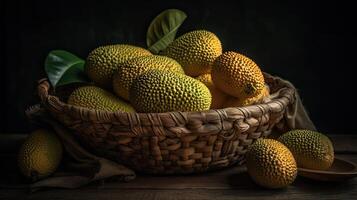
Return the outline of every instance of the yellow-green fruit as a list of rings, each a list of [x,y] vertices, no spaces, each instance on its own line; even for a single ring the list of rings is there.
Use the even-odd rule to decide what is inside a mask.
[[[117,72],[114,73],[113,80],[113,89],[116,94],[124,99],[129,100],[129,92],[130,86],[135,78],[139,75],[151,69],[169,70],[170,71],[184,74],[184,70],[178,62],[171,58],[165,56],[155,55],[148,55],[150,56],[145,56],[132,59],[124,63],[119,66]]]
[[[265,84],[263,75],[259,67],[252,60],[245,56],[235,52],[229,51],[224,53],[216,59],[213,65],[212,72],[212,76],[213,82],[219,89],[228,94],[237,98],[244,98],[253,97],[259,94],[264,87]]]
[[[256,183],[262,186],[269,188],[282,188],[287,186],[292,183],[295,179],[297,175],[297,165],[292,153],[281,143],[275,140],[269,139],[257,139],[249,148],[246,154],[246,159],[247,169],[249,174]]]
[[[135,111],[134,109],[131,105],[120,99],[111,93],[98,87],[94,86],[86,86],[78,88],[72,92],[68,99],[68,104],[93,109],[108,111],[136,112]]]
[[[198,76],[202,74],[209,73],[212,67],[213,62],[218,56],[222,54],[222,46],[220,41],[217,36],[213,33],[205,30],[198,30],[189,32],[181,36],[174,41],[166,48],[165,52],[167,56],[172,58],[176,60],[181,64],[184,69],[186,74],[190,76],[194,77]]]
[[[288,147],[293,154],[296,160],[299,167],[311,169],[321,170],[325,170],[329,168],[332,164],[334,160],[334,151],[332,143],[328,137],[318,132],[309,130],[293,130],[284,134],[277,139]]]
[[[195,78],[205,84],[208,88],[209,89],[212,96],[212,103],[210,108],[213,109],[215,109],[222,108],[224,103],[229,96],[220,90],[215,87],[213,83],[211,78],[211,74],[207,73],[209,74],[204,74],[197,77]]]
[[[223,107],[236,107],[247,106],[259,103],[263,103],[270,94],[269,93],[269,86],[265,86],[261,92],[257,95],[252,97],[244,98],[238,98],[230,96],[227,99],[223,105],[225,106]]]
[[[39,129],[32,132],[25,141],[21,147],[18,156],[18,165],[21,171],[25,176],[34,180],[40,179],[48,176],[54,172],[57,168],[62,158],[62,145],[59,139],[56,134],[48,130],[43,129]]]
[[[117,69],[120,64],[130,59],[151,54],[149,51],[143,48],[135,46],[123,44],[112,45],[102,46],[97,48],[90,52],[86,60],[85,71],[89,78],[93,81],[98,85],[105,88],[110,88],[112,85],[112,77],[114,73]]]
[[[186,75],[162,70],[150,70],[138,76],[131,85],[129,95],[130,101],[134,107],[139,112],[143,112],[147,113],[151,112],[156,113],[174,111],[198,111],[209,110],[211,103],[211,95],[209,89],[204,84],[197,80]]]

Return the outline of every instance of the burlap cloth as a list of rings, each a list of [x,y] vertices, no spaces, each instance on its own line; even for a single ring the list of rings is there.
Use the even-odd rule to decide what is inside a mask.
[[[40,126],[45,126],[52,129],[62,141],[64,149],[64,158],[62,161],[61,166],[54,174],[47,178],[38,181],[30,185],[31,191],[36,191],[45,188],[77,188],[95,181],[114,180],[126,182],[135,179],[136,175],[134,171],[122,165],[101,157],[96,156],[90,153],[81,146],[71,132],[71,131],[52,118],[41,105],[36,105],[29,108],[26,112],[29,119],[34,123]],[[285,122],[285,129],[303,129],[316,130],[305,109],[297,92],[296,91],[295,98],[296,98],[294,103],[288,107],[283,119]],[[279,79],[292,88],[295,88],[291,83],[278,77],[273,77],[274,80]],[[270,98],[274,98],[278,96],[281,91],[279,90],[270,95]]]

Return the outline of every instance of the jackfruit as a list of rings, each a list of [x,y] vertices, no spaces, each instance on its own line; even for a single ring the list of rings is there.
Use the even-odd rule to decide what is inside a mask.
[[[133,82],[130,88],[129,97],[131,103],[138,112],[146,112],[144,113],[152,112],[156,113],[174,111],[198,111],[209,110],[211,103],[211,95],[209,89],[204,84],[197,80],[186,75],[162,70],[150,70],[138,76]]]
[[[269,87],[270,86],[266,85],[261,92],[257,95],[252,97],[244,98],[238,98],[230,96],[228,96],[228,97],[223,105],[225,107],[236,107],[247,106],[260,103],[268,102],[269,100]]]
[[[252,60],[245,56],[235,52],[229,51],[224,53],[216,59],[213,65],[212,72],[212,76],[213,82],[217,88],[230,95],[235,97],[244,99],[258,95],[264,87],[265,84],[263,75],[259,67]]]
[[[197,77],[195,78],[205,84],[208,88],[209,89],[212,96],[212,98],[211,109],[215,109],[222,108],[223,106],[223,105],[229,96],[220,90],[215,87],[213,83],[211,78],[211,74],[204,74]]]
[[[203,74],[210,73],[212,66],[213,62],[222,52],[222,46],[220,41],[217,36],[213,33],[205,30],[197,30],[195,31],[189,32],[181,36],[175,40],[166,48],[165,53],[167,56],[172,58],[178,61],[184,69],[185,73],[190,76],[195,77]]]
[[[297,175],[297,165],[292,153],[281,143],[275,140],[269,139],[258,139],[249,147],[246,156],[246,163],[248,172],[252,179],[258,184],[265,187],[270,188],[282,188],[287,186],[292,183],[295,179]]]
[[[31,179],[35,181],[42,178],[46,177],[53,173],[58,167],[62,158],[62,153],[63,151],[61,142],[54,132],[44,129],[39,129],[32,132],[25,141],[21,147],[18,154],[18,165],[20,170],[22,174]]]
[[[78,88],[72,92],[68,99],[68,104],[93,109],[108,111],[136,112],[135,111],[134,109],[131,105],[120,99],[111,93],[98,87],[94,86],[86,86]]]
[[[146,71],[153,69],[170,70],[170,71],[184,74],[184,71],[180,64],[175,60],[165,56],[155,55],[150,55],[148,56],[138,57],[125,62],[119,66],[117,72],[114,73],[113,80],[113,89],[116,94],[126,100],[129,100],[129,90],[130,86],[135,78]]]
[[[86,60],[85,67],[85,71],[89,78],[101,87],[106,88],[110,88],[112,85],[112,77],[114,73],[117,69],[120,64],[130,59],[151,54],[149,51],[143,48],[135,46],[123,44],[112,45],[102,46],[97,48],[90,52]]]
[[[288,147],[293,154],[296,160],[299,167],[318,170],[325,170],[331,167],[334,160],[334,151],[332,143],[328,137],[318,132],[309,130],[293,130],[284,134],[277,139],[281,142]]]

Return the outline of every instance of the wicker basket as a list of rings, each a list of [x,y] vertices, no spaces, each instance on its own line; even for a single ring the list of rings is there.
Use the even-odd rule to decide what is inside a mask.
[[[284,125],[283,115],[288,105],[295,101],[294,90],[278,80],[274,80],[269,74],[264,74],[266,82],[270,87],[272,93],[280,89],[279,96],[266,103],[244,107],[228,108],[196,112],[139,113],[110,112],[95,110],[69,105],[60,101],[58,97],[49,95],[50,86],[46,80],[39,81],[38,93],[45,108],[58,120],[76,133],[81,142],[88,146],[97,153],[101,155],[124,164],[140,172],[155,174],[176,174],[200,172],[227,167],[244,161],[244,155],[247,148],[255,139],[268,136],[275,125]]]

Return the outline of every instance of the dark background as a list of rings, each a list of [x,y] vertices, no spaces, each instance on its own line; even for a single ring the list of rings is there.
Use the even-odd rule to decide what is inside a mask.
[[[355,62],[355,34],[353,30],[356,23],[354,6],[347,2],[305,1],[231,1],[168,1],[81,1],[25,1],[1,1],[1,86],[1,113],[0,133],[13,132],[26,132],[29,128],[23,113],[27,106],[38,102],[36,95],[36,81],[44,76],[43,63],[48,51],[55,49],[65,49],[85,59],[90,50],[100,45],[115,43],[129,43],[145,47],[146,30],[150,22],[158,13],[168,8],[178,8],[187,13],[188,17],[179,31],[178,35],[194,29],[206,29],[215,33],[221,40],[225,50],[236,50],[253,59],[265,71],[289,80],[298,88],[304,103],[310,113],[312,119],[320,131],[331,134],[353,133],[356,129],[353,116],[356,110],[354,100],[356,81],[354,72]]]

